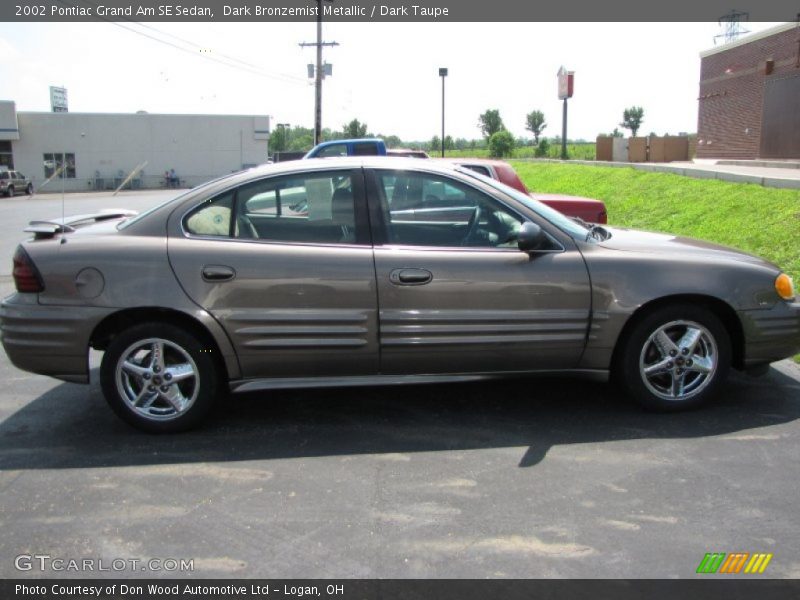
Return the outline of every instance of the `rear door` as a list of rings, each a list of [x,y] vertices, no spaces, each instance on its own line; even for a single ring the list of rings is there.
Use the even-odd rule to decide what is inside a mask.
[[[551,251],[531,256],[516,249],[516,233],[525,218],[485,191],[456,179],[432,173],[375,169],[368,173],[368,190],[375,245],[375,262],[379,302],[381,370],[385,374],[495,372],[513,372],[576,367],[583,350],[590,314],[590,285],[587,270],[580,254],[567,236],[553,237]]]
[[[186,293],[221,323],[236,347],[244,377],[297,377],[376,374],[378,368],[377,307],[372,250],[369,239],[362,170],[356,168],[276,176],[245,184],[218,194],[185,213],[172,215],[170,231],[177,231],[175,220],[179,220],[181,233],[169,236],[169,261]]]

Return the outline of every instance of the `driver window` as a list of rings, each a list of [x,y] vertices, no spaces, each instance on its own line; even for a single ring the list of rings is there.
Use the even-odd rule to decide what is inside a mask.
[[[389,244],[436,247],[469,247],[516,248],[516,236],[522,222],[520,218],[498,202],[480,191],[451,179],[433,174],[398,171],[377,172],[379,189],[383,194],[383,203]]]

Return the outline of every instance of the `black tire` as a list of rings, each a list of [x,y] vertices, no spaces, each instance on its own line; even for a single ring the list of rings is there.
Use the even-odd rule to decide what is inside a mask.
[[[217,396],[222,395],[222,380],[219,367],[208,348],[195,334],[166,323],[151,322],[133,326],[112,339],[103,357],[101,368],[101,384],[104,396],[115,413],[130,425],[149,433],[167,433],[183,431],[196,427],[210,411]]]
[[[646,314],[636,322],[626,336],[621,340],[614,371],[615,379],[629,395],[646,409],[667,412],[696,408],[709,401],[717,393],[727,377],[731,361],[731,344],[728,332],[718,317],[705,307],[686,304],[659,307]],[[697,336],[697,343],[690,350],[689,333]],[[666,340],[659,332],[666,334]]]
[[[29,183],[26,188],[26,192],[25,193],[29,196],[33,195],[33,187],[32,183]]]
[[[13,186],[9,186],[7,189],[7,196],[10,198],[14,197],[15,193],[14,188]]]

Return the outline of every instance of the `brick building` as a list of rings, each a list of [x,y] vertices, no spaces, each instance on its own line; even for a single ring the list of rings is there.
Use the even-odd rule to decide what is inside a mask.
[[[786,23],[701,53],[701,69],[698,120],[697,158],[776,159],[800,159],[800,28],[797,23]]]

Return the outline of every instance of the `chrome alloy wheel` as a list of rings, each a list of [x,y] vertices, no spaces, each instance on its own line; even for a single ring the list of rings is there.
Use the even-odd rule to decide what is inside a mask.
[[[135,342],[122,353],[115,370],[115,379],[118,392],[132,411],[149,420],[166,421],[179,417],[191,408],[199,392],[199,374],[196,364],[187,351],[171,341],[158,338],[151,338]]]
[[[698,394],[711,383],[718,366],[719,358],[715,340],[709,330],[696,322],[681,320],[677,320],[662,325],[649,336],[642,349],[639,362],[639,373],[646,387],[659,398],[669,401],[679,401],[688,399]]]

